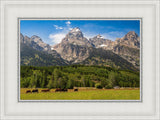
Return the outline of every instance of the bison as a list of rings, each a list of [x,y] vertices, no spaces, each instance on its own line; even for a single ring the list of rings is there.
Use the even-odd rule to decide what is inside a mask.
[[[31,90],[26,90],[26,93],[31,93]]]
[[[41,92],[49,92],[51,90],[49,89],[45,89],[41,90]]]
[[[58,88],[54,91],[57,92],[67,92],[69,90],[65,88],[64,89]]]
[[[74,89],[74,91],[78,91],[78,89]]]
[[[36,93],[37,92],[38,94],[38,89],[34,89],[33,88],[32,93]]]
[[[60,88],[58,88],[54,91],[57,92],[62,91],[62,89]]]
[[[61,90],[64,92],[67,92],[69,90],[65,88]]]

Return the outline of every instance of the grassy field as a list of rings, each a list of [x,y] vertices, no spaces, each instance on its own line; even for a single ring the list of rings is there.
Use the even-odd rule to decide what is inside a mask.
[[[77,92],[75,92],[71,89],[68,90],[68,92],[53,92],[56,90],[52,89],[51,88],[50,92],[42,93],[41,92],[37,93],[25,93],[26,89],[27,88],[21,88],[21,92],[20,99],[23,100],[139,100],[140,98],[140,90],[138,89],[81,89]],[[41,89],[38,90],[41,91]]]

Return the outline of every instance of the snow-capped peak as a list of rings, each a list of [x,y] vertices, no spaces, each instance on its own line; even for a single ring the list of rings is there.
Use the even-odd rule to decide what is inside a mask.
[[[76,32],[80,31],[80,29],[75,29]]]
[[[97,35],[97,38],[103,38],[101,35]]]
[[[75,28],[74,28],[70,31],[73,32],[79,32],[81,30],[77,27]]]
[[[70,37],[71,36],[73,35],[74,36],[83,37],[83,33],[81,31],[78,27],[74,28],[69,32]]]

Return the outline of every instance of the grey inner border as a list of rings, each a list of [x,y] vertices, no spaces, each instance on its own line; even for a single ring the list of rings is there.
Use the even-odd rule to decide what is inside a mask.
[[[17,28],[18,26],[17,37],[18,38],[17,40],[18,46],[17,51],[18,49],[17,54],[18,52],[17,61],[17,72],[18,70],[17,74],[18,76],[17,87],[18,97],[17,95],[18,102],[29,103],[27,102],[33,103],[37,103],[46,102],[44,103],[49,102],[47,103],[54,102],[61,102],[59,103],[63,102],[67,103],[68,102],[85,102],[90,103],[97,102],[95,103],[114,102],[118,103],[125,102],[137,102],[142,103],[143,101],[143,89],[142,85],[143,81],[142,82],[143,74],[143,52],[142,54],[143,50],[143,28],[142,30],[143,24],[143,18],[135,17],[137,18],[109,18],[103,17],[105,18],[101,17],[93,18],[92,17],[86,18],[85,17],[79,18],[68,18],[64,17],[66,18],[61,17],[57,18],[49,18],[51,17],[43,18],[35,18],[31,17],[33,18],[26,17],[28,18],[23,17],[25,18],[18,17],[17,20]],[[20,100],[20,20],[140,20],[140,100]]]

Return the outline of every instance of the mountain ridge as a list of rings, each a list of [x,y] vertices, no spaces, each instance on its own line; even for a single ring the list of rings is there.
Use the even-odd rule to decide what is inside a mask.
[[[30,38],[26,36],[25,37],[21,34],[20,33],[20,38],[21,44],[24,44],[38,51],[45,52],[45,54],[50,54],[54,56],[54,58],[59,57],[66,65],[69,64],[87,64],[92,62],[88,62],[86,61],[91,60],[96,61],[90,58],[94,56],[93,54],[95,53],[99,56],[97,56],[97,60],[99,60],[101,64],[98,65],[106,65],[110,63],[114,64],[117,68],[137,70],[139,69],[139,60],[140,52],[139,54],[140,48],[140,40],[138,35],[133,31],[128,32],[124,37],[120,38],[118,38],[114,41],[108,40],[110,39],[105,39],[99,34],[94,37],[89,39],[85,38],[83,34],[80,29],[80,28],[76,27],[69,31],[59,44],[52,46],[43,42],[43,40],[38,36],[34,35]],[[103,57],[106,55],[101,55],[101,53],[98,55],[97,51],[101,52],[107,55],[111,55],[115,56],[110,58],[111,57]],[[121,59],[119,60],[115,60],[113,59],[115,58]],[[118,61],[123,64],[119,65]],[[121,61],[125,61],[124,65]],[[106,62],[101,62],[104,61]],[[111,64],[110,65],[113,67]]]
[[[95,48],[102,48],[105,50],[110,50],[116,54],[120,56],[126,60],[130,63],[134,65],[138,70],[139,68],[139,54],[133,54],[135,53],[139,53],[140,51],[140,43],[138,35],[133,31],[128,32],[124,37],[120,38],[118,38],[114,41],[108,40],[110,39],[105,39],[99,34],[94,37],[87,40],[85,38],[79,28],[74,28],[74,29],[71,30],[62,41],[62,42],[57,45],[54,46],[54,50],[55,50],[60,54],[63,59],[67,59],[69,61],[75,61],[72,63],[81,62],[89,56],[88,48],[92,47]],[[83,52],[87,54],[79,54],[79,50],[78,52],[75,46],[77,45],[82,46],[85,48],[86,52]],[[78,40],[81,40],[81,44],[77,43]],[[135,51],[133,52],[129,52],[130,50]],[[69,34],[73,32],[75,34]],[[128,51],[128,54],[124,51]],[[85,40],[86,41],[83,41],[83,37]],[[77,38],[77,33],[79,38]],[[78,29],[78,33],[76,30]],[[80,60],[80,58],[84,58]],[[63,41],[64,39],[65,41],[65,42]],[[72,43],[72,48],[71,46]],[[66,49],[67,48],[69,49]],[[130,53],[132,54],[129,54]]]

